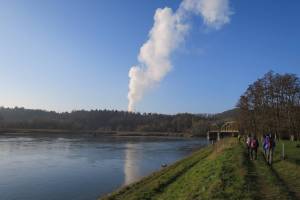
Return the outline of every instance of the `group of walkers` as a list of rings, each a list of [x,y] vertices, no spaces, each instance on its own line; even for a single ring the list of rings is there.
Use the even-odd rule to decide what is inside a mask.
[[[268,164],[272,165],[274,151],[276,143],[273,135],[271,134],[264,134],[262,140],[262,149],[266,160]],[[255,135],[251,136],[252,135],[248,135],[246,139],[246,144],[248,152],[248,154],[251,160],[256,160],[257,158],[257,153],[259,146],[259,141]]]

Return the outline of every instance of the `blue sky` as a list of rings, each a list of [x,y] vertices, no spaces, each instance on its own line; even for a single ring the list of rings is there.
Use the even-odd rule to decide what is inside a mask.
[[[116,109],[127,110],[128,72],[131,66],[137,64],[137,57],[140,47],[147,39],[147,35],[153,24],[153,16],[156,8],[167,6],[176,9],[181,2],[177,0],[103,0],[99,1],[67,0],[0,0],[0,83],[1,94],[0,105],[12,107],[17,106],[23,106],[27,108],[37,108],[60,111],[69,111],[75,109]],[[146,112],[175,113],[181,112],[204,113],[221,112],[234,107],[239,97],[251,83],[268,71],[273,70],[280,73],[294,73],[300,76],[300,1],[296,0],[285,1],[259,0],[245,1],[233,0],[229,2],[234,13],[231,17],[231,22],[219,30],[210,30],[203,26],[201,18],[193,17],[192,26],[184,44],[172,55],[173,69],[160,84],[147,93],[141,102],[137,106],[137,111]]]

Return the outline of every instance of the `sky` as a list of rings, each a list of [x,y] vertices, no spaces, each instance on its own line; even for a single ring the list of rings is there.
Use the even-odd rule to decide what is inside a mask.
[[[180,4],[180,0],[75,0],[0,0],[0,88],[1,92],[0,105],[7,107],[15,106],[59,111],[59,112],[83,109],[110,109],[127,110],[128,100],[129,69],[138,63],[138,57],[141,46],[148,40],[148,34],[154,24],[153,17],[157,8],[170,7],[175,11]],[[191,27],[184,40],[171,56],[172,69],[163,79],[148,90],[137,104],[135,110],[140,112],[177,113],[183,112],[200,113],[215,113],[234,108],[240,96],[250,84],[270,70],[280,73],[293,73],[300,76],[300,0],[253,0],[249,1],[229,0],[231,12],[230,22],[218,30],[205,26],[201,17],[193,16],[190,20]]]

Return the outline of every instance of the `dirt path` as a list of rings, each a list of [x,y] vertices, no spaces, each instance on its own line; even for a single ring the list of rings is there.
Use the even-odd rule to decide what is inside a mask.
[[[250,182],[248,185],[250,190],[252,191],[255,199],[286,200],[292,200],[297,199],[294,193],[284,181],[280,177],[276,171],[270,166],[266,163],[263,155],[260,151],[258,154],[258,159],[253,161],[249,161],[247,153],[244,154],[247,156],[248,162],[248,173],[247,175]]]

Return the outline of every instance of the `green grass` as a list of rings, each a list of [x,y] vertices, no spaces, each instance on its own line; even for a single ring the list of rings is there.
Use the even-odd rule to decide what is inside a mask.
[[[190,156],[172,165],[145,178],[138,182],[125,187],[107,196],[102,198],[102,200],[171,200],[180,199],[178,200],[232,199],[299,199],[300,173],[299,167],[300,149],[296,147],[296,143],[286,142],[286,153],[289,157],[285,160],[281,160],[280,155],[280,144],[278,144],[275,154],[273,167],[268,166],[264,160],[262,153],[258,153],[258,160],[250,161],[243,144],[238,143],[234,138],[219,141],[215,146],[210,146],[196,152]]]
[[[296,147],[297,142],[285,141],[280,141],[277,146],[275,153],[274,162],[272,166],[272,170],[276,176],[280,179],[280,182],[284,185],[285,185],[287,191],[289,192],[290,196],[292,196],[296,199],[300,199],[300,148]],[[286,160],[281,160],[282,147],[282,143],[284,143],[285,147]]]

